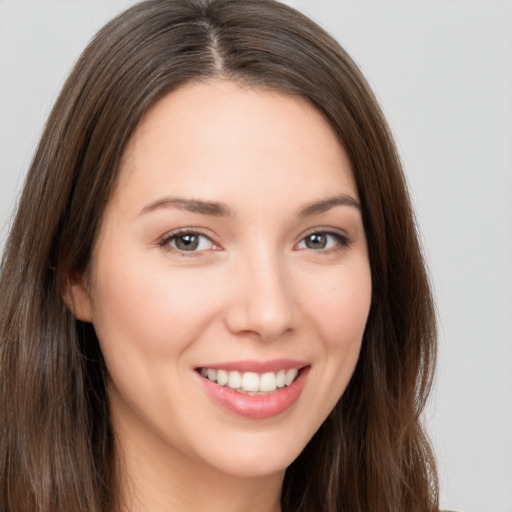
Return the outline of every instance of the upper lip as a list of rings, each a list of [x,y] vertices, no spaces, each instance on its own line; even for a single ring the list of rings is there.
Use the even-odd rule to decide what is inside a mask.
[[[205,368],[219,370],[219,369],[231,371],[248,372],[262,373],[269,372],[276,372],[280,370],[286,370],[294,368],[299,369],[309,366],[309,363],[304,361],[289,359],[275,359],[271,360],[249,360],[229,361],[217,363],[209,363],[195,367],[198,369]]]

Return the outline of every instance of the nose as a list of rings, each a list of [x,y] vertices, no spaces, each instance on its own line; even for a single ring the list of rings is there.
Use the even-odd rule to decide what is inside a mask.
[[[285,262],[274,256],[260,254],[250,258],[246,258],[241,261],[237,262],[237,269],[230,278],[233,285],[233,291],[225,317],[226,323],[229,330],[237,335],[244,334],[254,335],[263,340],[274,340],[297,328],[298,320],[298,310],[296,302],[296,297],[293,292],[292,278]]]

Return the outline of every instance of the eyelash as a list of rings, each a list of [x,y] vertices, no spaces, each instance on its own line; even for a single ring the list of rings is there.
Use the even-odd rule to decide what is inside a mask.
[[[316,235],[322,235],[333,238],[337,244],[335,247],[324,249],[309,249],[315,253],[326,254],[334,253],[348,248],[351,243],[351,239],[346,235],[338,232],[318,229],[316,229],[308,233],[303,236],[298,244],[305,242],[307,238]]]
[[[173,232],[164,236],[159,242],[159,246],[170,252],[175,252],[181,255],[186,256],[194,256],[203,251],[190,251],[180,250],[179,248],[171,246],[171,242],[179,238],[187,235],[191,236],[195,236],[205,238],[211,242],[214,246],[218,246],[211,238],[211,237],[197,230],[184,228]]]
[[[183,256],[191,257],[195,256],[204,251],[190,250],[192,251],[180,250],[179,248],[171,246],[171,242],[179,238],[187,235],[201,237],[205,238],[211,242],[214,246],[218,246],[215,241],[212,240],[211,237],[197,230],[184,228],[166,235],[159,241],[158,245],[170,252],[175,252]],[[347,236],[337,232],[317,229],[308,233],[303,236],[297,245],[304,243],[308,237],[315,235],[322,235],[334,238],[337,244],[335,247],[326,249],[314,249],[306,248],[316,253],[325,254],[329,254],[343,250],[349,247],[351,243],[351,239]]]

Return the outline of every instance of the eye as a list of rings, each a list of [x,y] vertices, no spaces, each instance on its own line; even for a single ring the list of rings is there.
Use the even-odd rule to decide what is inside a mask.
[[[299,243],[297,247],[299,249],[307,249],[321,251],[327,251],[349,246],[349,240],[346,236],[333,232],[326,232],[320,231],[311,233],[304,237]]]
[[[194,231],[182,231],[168,235],[160,243],[160,245],[171,250],[175,250],[181,252],[197,252],[215,249],[218,248],[211,239],[205,235]]]

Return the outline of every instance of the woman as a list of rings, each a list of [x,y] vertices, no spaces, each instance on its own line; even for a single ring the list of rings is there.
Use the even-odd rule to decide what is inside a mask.
[[[133,7],[103,28],[83,53],[57,100],[31,166],[2,262],[0,319],[2,399],[0,509],[5,511],[222,510],[295,511],[437,511],[437,486],[434,460],[419,420],[431,383],[435,354],[435,323],[430,293],[402,172],[387,125],[365,81],[346,53],[314,23],[285,5],[269,0],[152,0]]]

